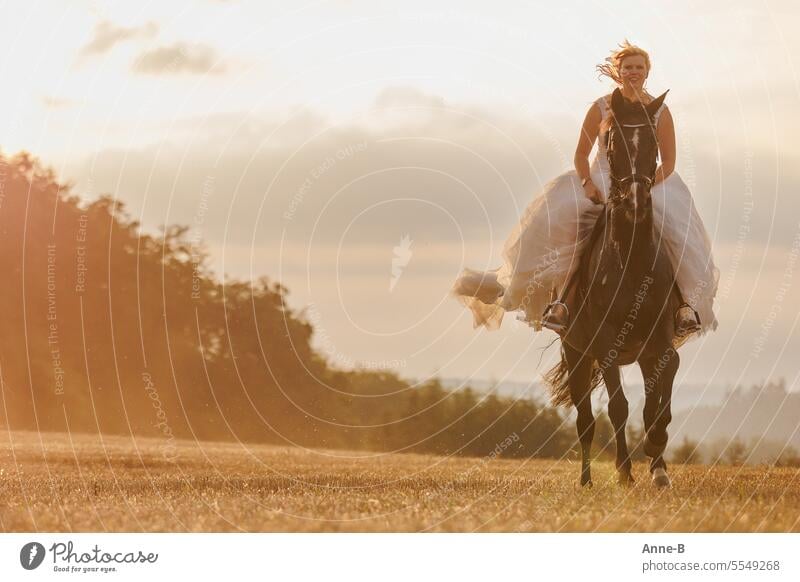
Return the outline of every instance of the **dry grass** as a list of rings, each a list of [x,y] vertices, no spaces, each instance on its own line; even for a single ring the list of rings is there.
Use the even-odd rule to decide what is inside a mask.
[[[634,467],[638,483],[628,490],[615,485],[613,467],[608,463],[595,463],[594,489],[577,489],[578,464],[566,461],[514,461],[449,458],[415,455],[384,455],[214,443],[179,443],[174,463],[160,455],[160,441],[78,435],[5,432],[0,435],[0,531],[573,531],[800,531],[800,474],[798,470],[761,467],[672,467],[673,488],[662,492],[652,488],[643,465]]]

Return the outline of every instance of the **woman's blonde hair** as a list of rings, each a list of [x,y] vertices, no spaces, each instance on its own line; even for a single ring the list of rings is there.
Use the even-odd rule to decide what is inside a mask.
[[[622,44],[620,44],[618,49],[612,51],[610,56],[606,58],[604,63],[599,64],[596,68],[600,75],[608,77],[618,85],[622,85],[620,71],[623,59],[632,56],[640,56],[644,57],[647,71],[649,73],[651,66],[649,54],[643,49],[637,46],[632,44],[626,39]]]
[[[651,63],[649,55],[644,49],[632,44],[626,38],[618,49],[611,51],[611,55],[605,59],[604,63],[599,64],[596,68],[600,74],[600,78],[604,76],[608,77],[621,87],[622,83],[620,71],[624,59],[631,56],[643,56],[648,74],[651,67]],[[613,111],[610,110],[610,102],[608,102],[609,114],[605,117],[601,123],[600,129],[601,133],[608,131],[613,124],[614,116]],[[654,98],[646,90],[642,93],[651,100]]]

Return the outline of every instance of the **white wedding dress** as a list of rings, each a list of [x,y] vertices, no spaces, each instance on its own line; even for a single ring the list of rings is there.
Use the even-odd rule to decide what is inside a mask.
[[[587,200],[576,171],[572,170],[559,176],[547,184],[542,192],[529,205],[504,244],[502,267],[485,272],[464,268],[450,292],[473,312],[474,327],[484,326],[491,331],[500,328],[505,311],[518,311],[517,319],[526,323],[537,331],[541,330],[541,317],[546,306],[562,288],[567,278],[577,267],[593,226],[604,207]],[[713,309],[713,301],[718,287],[719,273],[713,261],[710,239],[693,203],[690,191],[676,171],[653,188],[652,195],[655,228],[659,231],[675,270],[677,283],[683,297],[699,314],[702,328],[695,336],[717,328],[717,322]],[[610,183],[610,171],[605,148],[605,134],[600,134],[597,154],[590,167],[591,178],[607,199]],[[608,114],[610,99],[608,95],[597,100],[604,120]],[[656,123],[665,106],[656,112]]]

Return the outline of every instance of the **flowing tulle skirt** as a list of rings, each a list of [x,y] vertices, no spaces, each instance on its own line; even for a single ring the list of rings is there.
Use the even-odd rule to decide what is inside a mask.
[[[504,244],[502,266],[485,272],[464,268],[452,287],[452,294],[473,312],[474,327],[484,326],[491,330],[499,329],[506,311],[518,311],[517,319],[541,331],[541,317],[546,306],[562,288],[568,276],[577,268],[580,256],[585,250],[593,226],[604,207],[587,199],[574,170],[559,176],[545,186],[543,192],[530,203]],[[676,271],[676,280],[685,300],[697,310],[701,320],[701,333],[717,328],[717,321],[713,311],[713,301],[718,287],[719,273],[713,261],[710,239],[694,205],[690,191],[678,174],[674,172],[664,181],[653,187],[652,194],[655,227]],[[608,172],[593,164],[592,180],[607,197],[609,188]]]

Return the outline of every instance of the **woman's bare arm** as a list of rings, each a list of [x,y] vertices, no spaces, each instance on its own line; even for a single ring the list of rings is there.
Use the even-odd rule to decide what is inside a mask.
[[[675,170],[676,156],[676,142],[674,126],[674,121],[668,108],[666,106],[659,117],[657,128],[657,135],[661,160],[661,165],[656,169],[655,185],[666,179]]]
[[[598,103],[593,103],[586,115],[579,136],[574,157],[574,165],[578,176],[581,181],[590,177],[589,155],[596,140],[599,132],[599,127],[602,120],[602,115]],[[590,179],[589,179],[584,187],[584,192],[589,199],[597,203],[602,203],[602,194]]]
[[[581,180],[590,176],[589,162],[588,158],[599,132],[599,127],[602,117],[600,109],[597,103],[593,103],[586,115],[580,132],[574,157],[574,163],[577,174]]]

